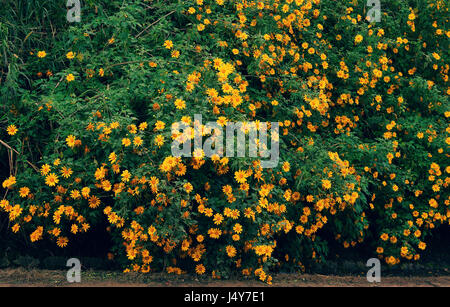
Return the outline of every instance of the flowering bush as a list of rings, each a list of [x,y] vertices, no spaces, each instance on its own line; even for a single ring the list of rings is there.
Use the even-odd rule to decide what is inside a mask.
[[[368,23],[366,1],[294,0],[222,0],[156,1],[135,0],[129,1],[85,1],[80,23],[66,24],[63,4],[43,4],[31,0],[18,9],[37,15],[28,23],[0,23],[5,61],[2,65],[1,146],[10,162],[2,184],[6,196],[0,202],[0,207],[8,216],[13,233],[25,233],[30,241],[51,240],[62,249],[107,218],[114,247],[110,255],[123,264],[125,271],[165,270],[170,273],[193,272],[227,278],[234,270],[270,283],[270,272],[279,267],[301,269],[313,262],[326,260],[332,240],[350,249],[365,240],[379,257],[392,266],[402,261],[418,260],[433,229],[450,221],[449,175],[449,52],[448,7],[445,1],[382,1],[380,22]],[[192,125],[194,113],[223,126],[232,121],[280,122],[280,166],[263,170],[257,158],[231,158],[219,156],[172,157],[172,124],[179,121]],[[1,14],[9,14],[19,8],[4,6]]]

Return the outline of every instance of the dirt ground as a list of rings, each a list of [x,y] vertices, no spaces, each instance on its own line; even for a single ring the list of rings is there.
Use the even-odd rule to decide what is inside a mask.
[[[269,286],[252,279],[248,280],[237,279],[229,280],[213,280],[209,278],[199,278],[195,276],[176,276],[156,273],[147,275],[133,274],[124,274],[119,272],[97,271],[82,271],[81,283],[68,283],[66,279],[66,271],[40,270],[10,269],[0,270],[0,287],[11,287],[24,286],[31,287],[35,286],[58,287],[153,287],[161,286],[190,287],[262,287]],[[391,276],[381,277],[381,283],[369,283],[364,276],[342,276],[299,274],[276,274],[274,278],[272,286],[279,287],[360,287],[450,287],[450,276],[431,276],[423,277],[415,276],[411,277],[403,276]]]

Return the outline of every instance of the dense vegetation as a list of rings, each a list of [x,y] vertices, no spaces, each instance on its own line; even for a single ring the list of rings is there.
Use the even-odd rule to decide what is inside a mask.
[[[337,245],[351,249],[362,243],[389,265],[418,260],[427,246],[427,239],[439,227],[449,228],[450,217],[449,174],[449,52],[448,3],[440,0],[381,1],[381,22],[367,22],[368,8],[363,0],[174,0],[82,1],[81,23],[67,23],[65,1],[20,0],[3,2],[0,11],[0,95],[0,143],[3,223],[16,237],[29,242],[51,242],[63,249],[97,229],[106,227],[105,239],[114,242],[109,255],[127,270],[146,272],[161,270],[173,273],[193,272],[226,278],[234,271],[271,283],[271,272],[279,268],[303,269],[313,263],[328,260]],[[192,125],[194,113],[225,126],[228,121],[280,122],[280,164],[274,169],[262,169],[256,158],[203,157],[181,158],[171,157],[172,124],[181,121]]]

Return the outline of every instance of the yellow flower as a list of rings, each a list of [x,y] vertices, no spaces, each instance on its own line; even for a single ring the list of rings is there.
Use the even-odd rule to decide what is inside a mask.
[[[208,230],[208,234],[211,238],[216,239],[217,239],[221,236],[222,232],[220,229],[214,228],[212,228]]]
[[[418,246],[419,248],[420,249],[425,250],[426,246],[426,243],[422,242],[420,242]]]
[[[30,189],[27,187],[22,187],[21,189],[20,187],[19,193],[20,197],[24,198],[29,195]]]
[[[164,47],[167,49],[172,49],[173,47],[173,42],[170,40],[166,40],[164,43]]]
[[[47,56],[45,55],[47,55],[45,51],[39,51],[37,54],[37,55],[39,58],[43,58]]]
[[[56,174],[52,173],[51,173],[46,177],[45,182],[47,185],[52,187],[56,185],[59,181],[59,180]]]
[[[131,144],[131,140],[127,138],[123,138],[122,141],[122,145],[126,147],[130,146]]]
[[[176,50],[173,50],[171,54],[171,57],[176,58],[178,58],[180,55],[180,51]]]
[[[196,273],[200,275],[204,274],[206,270],[203,264],[198,264],[195,269]]]
[[[58,247],[63,248],[67,246],[68,242],[69,241],[67,237],[60,237],[57,239],[57,243]]]
[[[289,172],[290,168],[290,163],[286,161],[286,162],[283,163],[282,168],[284,172]]]
[[[76,224],[72,224],[71,229],[71,233],[76,234],[78,231],[78,226]]]
[[[7,128],[7,133],[12,136],[16,134],[18,130],[16,126],[14,125],[9,125]]]
[[[83,197],[88,198],[90,193],[90,188],[88,187],[83,187],[81,191],[81,192],[83,196]]]
[[[2,182],[4,183],[2,184],[3,188],[9,188],[13,186],[16,182],[16,177],[12,176],[11,176]]]
[[[66,138],[66,142],[69,147],[72,148],[75,146],[76,142],[76,137],[72,135],[70,135]]]
[[[184,100],[180,99],[176,99],[176,101],[174,103],[177,109],[184,109],[186,108],[186,104]]]
[[[434,52],[432,53],[433,57],[437,60],[440,60],[441,59],[440,55]]]
[[[158,120],[155,124],[155,129],[158,130],[163,130],[165,127],[165,123],[161,121]]]
[[[236,256],[236,248],[230,245],[229,244],[226,248],[227,255],[231,258],[234,258],[232,257]]]
[[[70,194],[71,198],[73,199],[77,199],[81,197],[80,192],[77,190],[72,190]]]
[[[363,36],[359,34],[357,35],[356,35],[355,39],[355,43],[358,44],[363,41]]]
[[[432,198],[432,199],[429,200],[429,205],[433,208],[438,208],[438,204],[436,200]]]
[[[41,173],[44,177],[45,176],[50,172],[51,168],[48,164],[44,164],[41,168]]]
[[[91,196],[89,199],[89,207],[94,209],[98,207],[100,204],[100,200],[95,196]]]
[[[247,178],[247,173],[244,171],[239,171],[235,172],[235,179],[238,183],[242,183],[241,184],[246,182]]]
[[[322,186],[323,188],[328,190],[329,189],[331,188],[331,182],[328,180],[322,180]]]
[[[71,168],[63,167],[60,172],[61,172],[62,176],[63,177],[67,179],[68,178],[72,175],[73,171],[72,172]]]
[[[12,228],[11,228],[14,233],[17,233],[19,231],[20,227],[20,225],[16,223],[13,227],[12,225]]]
[[[122,179],[122,182],[129,182],[129,181],[131,177],[131,175],[129,171],[128,170],[124,170],[126,171],[123,171],[121,175]]]
[[[108,160],[111,162],[109,163],[115,163],[117,158],[117,156],[115,152],[113,152],[108,156]]]
[[[164,143],[164,136],[162,135],[157,135],[154,140],[154,142],[157,146],[161,147]]]
[[[133,144],[137,147],[141,146],[143,143],[143,141],[141,137],[137,136],[133,139]]]
[[[73,74],[68,74],[66,77],[67,82],[71,82],[75,80],[75,78]]]
[[[66,56],[67,59],[73,59],[74,58],[76,54],[73,52],[71,51],[67,53]]]
[[[238,234],[240,234],[243,230],[243,228],[241,224],[237,223],[236,223],[233,228],[233,231]]]
[[[191,183],[185,183],[183,186],[187,194],[188,192],[188,195],[191,191],[192,193],[193,187]]]

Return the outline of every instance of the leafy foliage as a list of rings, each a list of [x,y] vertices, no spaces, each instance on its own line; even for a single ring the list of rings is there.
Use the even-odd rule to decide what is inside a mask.
[[[235,270],[271,283],[270,271],[280,266],[297,269],[327,259],[332,240],[349,249],[366,240],[381,259],[392,265],[409,260],[418,260],[432,229],[449,222],[448,165],[449,125],[448,92],[449,51],[448,6],[444,1],[390,1],[382,4],[381,23],[366,22],[366,1],[293,0],[83,1],[81,24],[67,24],[63,1],[10,1],[0,9],[2,53],[1,74],[0,137],[3,152],[8,160],[3,185],[6,194],[0,205],[7,214],[13,233],[25,233],[31,241],[50,240],[62,248],[107,218],[114,248],[110,253],[129,270],[144,272],[163,269],[171,273],[194,272],[228,278]],[[172,124],[181,121],[192,123],[194,114],[202,114],[204,121],[255,121],[280,122],[280,165],[274,169],[262,169],[257,158],[175,158],[171,156]]]

